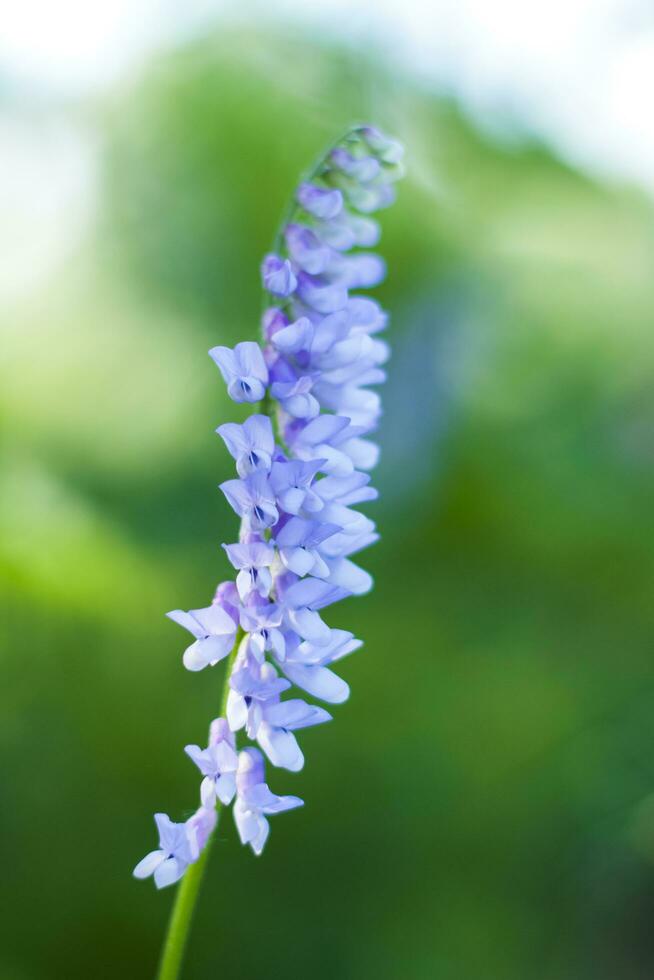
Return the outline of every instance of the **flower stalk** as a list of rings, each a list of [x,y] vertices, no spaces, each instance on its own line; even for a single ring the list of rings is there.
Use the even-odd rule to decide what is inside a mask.
[[[135,877],[153,876],[158,888],[180,881],[160,961],[159,980],[175,980],[179,975],[193,914],[220,812],[231,803],[239,838],[260,856],[269,835],[268,817],[304,805],[297,796],[273,794],[265,780],[264,756],[273,766],[294,774],[305,765],[296,731],[332,720],[328,710],[298,697],[281,698],[293,686],[330,706],[347,700],[349,687],[332,666],[362,645],[349,631],[328,626],[321,610],[348,596],[363,594],[373,586],[371,576],[350,557],[377,540],[375,524],[356,507],[377,497],[368,475],[378,459],[378,447],[369,439],[381,415],[380,397],[371,387],[384,381],[388,346],[378,337],[388,319],[375,300],[351,291],[372,288],[386,277],[385,262],[372,251],[381,233],[372,213],[394,201],[394,183],[401,174],[402,146],[373,127],[356,125],[331,146],[299,186],[260,273],[269,302],[262,315],[262,345],[249,341],[210,350],[233,401],[259,407],[242,425],[226,422],[216,429],[235,461],[238,478],[225,481],[220,488],[241,522],[238,542],[222,545],[237,577],[219,584],[210,607],[172,611],[167,615],[190,632],[194,640],[182,655],[185,668],[196,672],[226,660],[219,716],[211,723],[207,747],[188,745],[184,750],[202,774],[199,809],[183,823],[173,823],[164,813],[155,815],[161,843],[134,868]],[[253,744],[237,747],[237,733],[243,733]]]

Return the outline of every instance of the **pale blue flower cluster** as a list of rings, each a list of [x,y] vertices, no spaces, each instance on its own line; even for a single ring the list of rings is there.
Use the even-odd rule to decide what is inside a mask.
[[[329,712],[298,697],[283,697],[292,685],[329,705],[345,701],[350,688],[332,667],[362,644],[348,631],[332,628],[322,619],[321,610],[347,596],[366,593],[373,583],[369,574],[352,561],[352,556],[378,539],[374,523],[355,507],[376,497],[368,473],[376,464],[379,449],[369,438],[381,414],[380,398],[370,387],[383,381],[388,347],[378,336],[388,317],[374,300],[350,291],[377,285],[386,274],[383,259],[366,249],[376,246],[381,230],[370,214],[394,201],[393,183],[401,174],[402,146],[368,125],[351,130],[298,189],[290,220],[285,224],[275,252],[263,259],[262,282],[275,303],[263,315],[264,348],[250,341],[210,350],[234,401],[262,405],[241,425],[227,422],[216,430],[234,459],[238,477],[221,484],[222,493],[241,520],[239,542],[223,546],[237,578],[218,587],[212,606],[167,614],[194,637],[182,658],[187,669],[197,672],[230,656],[225,716],[212,722],[207,748],[189,744],[185,750],[202,775],[199,810],[184,823],[174,824],[163,813],[155,816],[161,844],[135,867],[137,878],[153,874],[158,888],[176,882],[197,858],[216,825],[216,806],[232,804],[239,837],[260,855],[269,832],[267,816],[302,805],[296,796],[275,796],[265,782],[264,755],[272,765],[296,773],[305,763],[295,732],[331,720]],[[241,731],[257,745],[237,750],[236,735]]]

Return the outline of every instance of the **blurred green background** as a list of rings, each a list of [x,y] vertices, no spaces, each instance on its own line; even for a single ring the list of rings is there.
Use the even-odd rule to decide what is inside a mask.
[[[381,499],[372,509],[384,538],[362,561],[377,577],[374,593],[331,610],[330,623],[352,629],[366,644],[343,668],[353,694],[329,726],[302,735],[308,764],[300,775],[270,771],[272,790],[302,795],[305,809],[272,821],[272,836],[261,860],[239,846],[230,814],[222,820],[191,942],[185,977],[446,980],[641,980],[654,974],[654,718],[652,495],[654,231],[651,201],[635,189],[597,186],[531,140],[481,134],[450,104],[363,56],[294,35],[221,31],[161,52],[102,98],[42,103],[3,89],[2,107],[48,158],[62,131],[82,134],[93,164],[84,228],[52,274],[2,300],[0,527],[4,898],[1,980],[151,977],[172,897],[131,879],[132,866],[154,843],[153,810],[181,819],[195,807],[197,776],[181,747],[203,741],[219,697],[222,669],[191,675],[182,669],[183,634],[162,616],[168,608],[202,606],[229,571],[219,543],[233,539],[235,521],[216,487],[232,470],[214,427],[237,415],[206,349],[257,335],[260,304],[258,267],[298,174],[349,121],[369,118],[406,142],[408,171],[396,207],[383,214],[383,250],[391,271],[379,297],[392,312],[393,349],[382,430]]]

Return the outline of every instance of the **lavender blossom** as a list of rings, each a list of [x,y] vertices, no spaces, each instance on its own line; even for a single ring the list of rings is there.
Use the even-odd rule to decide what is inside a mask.
[[[198,745],[187,745],[184,750],[198,768],[204,777],[200,789],[203,807],[215,810],[216,798],[226,805],[232,802],[236,789],[235,777],[238,761],[233,733],[223,718],[213,722],[208,747],[202,751]]]
[[[173,823],[166,814],[158,813],[154,817],[159,834],[159,848],[145,856],[135,867],[133,873],[136,878],[144,878],[153,875],[157,889],[174,883],[182,877],[188,865],[198,858],[200,849],[198,844],[196,828],[187,824]]]
[[[209,806],[201,805],[197,810],[186,822],[187,833],[193,836],[197,843],[199,853],[204,849],[216,826],[218,813],[214,802]]]
[[[349,593],[345,590],[331,585],[319,579],[310,577],[299,579],[295,575],[288,585],[278,578],[277,583],[285,612],[285,620],[289,629],[302,639],[321,645],[329,644],[332,632],[319,615],[319,610],[346,597]]]
[[[207,608],[188,611],[176,610],[169,612],[167,616],[188,630],[196,637],[195,642],[188,647],[183,656],[184,665],[188,670],[195,671],[200,670],[209,665],[214,665],[228,655],[234,644],[236,633],[236,626],[233,620],[221,605],[213,604]]]
[[[252,596],[241,608],[240,625],[248,637],[248,648],[263,663],[265,651],[273,651],[279,660],[284,658],[285,644],[284,635],[280,629],[283,617],[283,608],[273,603],[262,603],[257,596]]]
[[[328,220],[337,216],[343,207],[343,198],[340,191],[322,187],[306,182],[300,185],[297,192],[297,199],[300,205],[311,215],[317,218]]]
[[[269,826],[266,816],[285,811],[303,805],[303,801],[295,796],[277,796],[271,792],[264,780],[265,775],[263,758],[256,748],[247,748],[240,753],[237,777],[237,797],[234,807],[234,818],[242,844],[249,844],[256,855],[261,854],[269,832]]]
[[[268,702],[276,702],[280,694],[292,686],[288,680],[280,677],[272,663],[262,661],[258,651],[253,650],[247,638],[233,667],[229,682],[230,689],[227,700],[226,714],[230,729],[235,732],[244,727],[249,738],[254,739],[263,718],[263,707]]]
[[[304,756],[292,732],[331,720],[332,716],[324,709],[296,698],[283,701],[279,700],[275,703],[269,702],[263,707],[261,720],[256,735],[257,741],[273,765],[297,772],[304,766]]]
[[[256,414],[251,416],[241,425],[234,423],[226,423],[220,426],[216,430],[223,440],[228,450],[235,460],[237,472],[242,479],[250,474],[261,469],[266,472],[270,470],[274,449],[274,437],[270,417]]]
[[[373,156],[356,157],[343,148],[337,148],[332,151],[330,159],[337,169],[342,171],[349,176],[366,183],[376,178],[381,173],[381,166],[378,160]]]
[[[219,368],[227,386],[230,397],[236,402],[258,402],[263,398],[268,380],[268,373],[261,349],[258,344],[251,342],[241,342],[232,350],[226,347],[218,346],[211,349],[209,353],[212,358]]]
[[[341,703],[349,697],[349,685],[330,669],[330,665],[352,652],[360,648],[362,641],[355,639],[352,634],[342,630],[332,630],[328,644],[317,644],[306,641],[296,643],[292,646],[288,645],[284,662],[280,665],[286,675],[294,684],[313,696],[329,703]]]
[[[279,402],[281,408],[290,416],[300,419],[313,419],[320,413],[320,404],[311,390],[314,385],[316,378],[304,374],[302,377],[276,381],[271,386],[271,394],[274,399]]]
[[[272,586],[272,576],[270,568],[275,558],[275,552],[273,547],[260,539],[256,539],[248,543],[223,545],[232,566],[238,570],[236,584],[240,601],[245,602],[250,594],[254,592],[264,598],[269,596]]]
[[[387,324],[387,315],[373,299],[351,291],[372,288],[384,279],[387,267],[379,255],[369,251],[380,239],[380,226],[371,214],[394,200],[394,182],[401,174],[402,147],[373,126],[355,128],[333,147],[311,176],[297,187],[293,211],[261,265],[262,288],[275,299],[262,318],[263,348],[251,341],[210,350],[233,401],[260,405],[242,424],[227,422],[216,429],[234,460],[238,476],[219,487],[242,522],[238,542],[222,545],[237,579],[219,584],[211,607],[167,614],[195,637],[182,659],[193,672],[227,658],[222,712],[212,724],[206,749],[192,743],[184,749],[201,773],[200,808],[183,824],[173,824],[164,814],[156,814],[161,846],[136,865],[137,878],[153,874],[158,887],[177,881],[196,860],[212,835],[218,807],[231,804],[239,837],[260,855],[269,834],[268,816],[303,805],[296,796],[275,796],[265,782],[263,752],[273,766],[296,773],[305,763],[296,732],[332,719],[324,708],[286,694],[293,685],[323,702],[335,705],[348,699],[349,686],[332,668],[362,645],[350,632],[329,626],[322,611],[347,596],[365,594],[372,586],[371,576],[351,559],[378,539],[375,523],[357,508],[377,497],[369,476],[380,455],[372,436],[381,415],[381,397],[370,387],[384,382],[388,347],[378,336]],[[260,746],[238,749],[237,738],[253,740]]]
[[[299,268],[311,274],[318,274],[324,272],[332,259],[332,250],[329,246],[322,243],[319,237],[308,227],[297,224],[288,224],[285,230],[285,239],[289,254]]]
[[[277,296],[286,297],[296,289],[297,280],[289,260],[280,258],[270,253],[264,260],[262,267],[262,277],[264,285],[267,291]]]
[[[279,517],[274,495],[265,473],[260,470],[241,480],[233,480],[225,481],[220,486],[228,501],[237,514],[243,518],[249,528],[256,531],[263,531],[276,523]]]
[[[319,547],[327,539],[341,530],[340,525],[326,523],[292,516],[276,533],[275,542],[282,564],[297,575],[302,576],[309,574],[320,577],[327,577],[330,569],[320,553]]]
[[[320,459],[309,461],[304,461],[296,459],[285,461],[277,461],[273,463],[270,475],[270,484],[280,507],[287,514],[298,515],[302,509],[311,513],[322,509],[323,503],[312,484],[317,473],[326,460]]]

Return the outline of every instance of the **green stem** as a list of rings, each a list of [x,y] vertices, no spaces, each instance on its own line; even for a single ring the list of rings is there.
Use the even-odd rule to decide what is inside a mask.
[[[175,980],[179,977],[197,898],[202,882],[212,843],[217,833],[222,808],[221,803],[216,801],[217,823],[198,860],[188,867],[177,889],[160,958],[157,980]],[[229,679],[243,633],[239,628],[233,649],[226,663],[221,699],[219,716],[224,718],[229,690]]]
[[[211,842],[211,838],[205,846],[198,860],[188,868],[178,887],[170,918],[157,976],[159,980],[178,980],[196,901],[203,877],[208,858]]]

